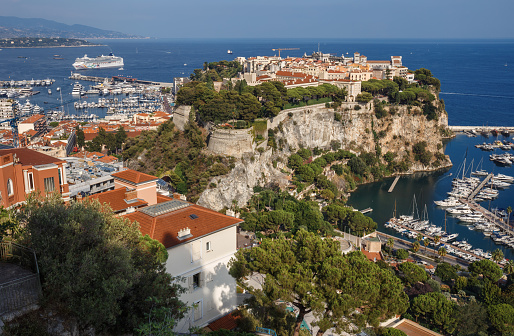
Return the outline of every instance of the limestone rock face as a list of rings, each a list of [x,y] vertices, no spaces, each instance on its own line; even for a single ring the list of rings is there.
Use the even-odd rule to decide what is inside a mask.
[[[225,155],[236,157],[240,157],[245,153],[253,153],[255,147],[253,140],[251,129],[215,129],[211,132],[208,144],[208,149],[211,153]]]
[[[233,200],[237,201],[237,205],[242,206],[250,199],[253,194],[253,187],[259,185],[264,185],[272,181],[278,181],[285,178],[285,174],[281,172],[278,166],[275,169],[272,162],[273,152],[271,149],[261,153],[257,152],[253,155],[246,155],[237,162],[232,170],[229,174],[219,177],[215,177],[209,182],[216,183],[217,187],[205,190],[201,195],[197,203],[201,205],[218,211],[224,208],[230,208],[233,204]]]
[[[419,108],[402,106],[396,108],[396,113],[380,119],[375,118],[372,103],[359,105],[360,109],[354,110],[355,103],[349,103],[343,106],[343,112],[336,112],[321,105],[316,105],[284,111],[268,122],[268,129],[273,129],[278,150],[269,149],[261,153],[245,154],[236,164],[234,169],[227,175],[213,178],[210,182],[217,186],[204,191],[199,199],[198,204],[217,210],[231,207],[234,199],[240,207],[252,197],[254,186],[272,183],[287,184],[286,175],[279,170],[286,165],[279,162],[276,169],[272,166],[274,160],[286,162],[289,155],[302,147],[311,148],[329,149],[334,142],[338,142],[342,148],[356,152],[375,152],[378,143],[383,155],[390,150],[400,159],[412,152],[412,145],[425,140],[430,153],[443,152],[441,145],[441,130],[448,127],[447,113],[441,113],[437,121],[428,121]],[[223,142],[227,148],[226,156],[233,152],[229,147],[237,148],[237,135],[230,139],[223,133]],[[418,162],[412,166],[412,171],[428,169]],[[336,120],[335,113],[340,113],[340,120]],[[216,153],[223,154],[218,149]]]

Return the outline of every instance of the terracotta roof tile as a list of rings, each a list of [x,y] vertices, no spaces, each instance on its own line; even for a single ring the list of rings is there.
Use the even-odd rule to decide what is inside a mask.
[[[141,211],[136,212],[124,215],[124,217],[132,221],[137,221],[140,225],[140,230],[143,235],[148,234],[150,237],[159,241],[167,248],[175,246],[191,240],[240,223],[243,220],[227,216],[212,210],[193,204],[184,201],[180,201],[185,207],[153,217]],[[191,236],[182,240],[178,238],[178,232],[186,227],[190,228]],[[145,212],[170,202],[176,202],[179,200],[173,200],[168,202],[162,203],[144,208]],[[196,215],[198,218],[192,219],[189,215]]]
[[[65,162],[51,156],[26,148],[13,148],[11,149],[6,149],[0,150],[0,155],[4,155],[12,153],[16,155],[22,165],[31,165],[31,166],[47,164]]]
[[[137,184],[143,183],[158,179],[157,177],[139,172],[131,169],[127,169],[127,170],[122,171],[112,174],[113,177]]]
[[[119,212],[127,209],[131,207],[140,208],[138,207],[146,206],[148,203],[145,201],[137,198],[130,201],[126,201],[126,188],[120,188],[109,191],[107,191],[89,196],[88,199],[96,199],[102,204],[106,203],[111,207],[114,212]]]
[[[31,116],[25,120],[20,122],[21,124],[32,123],[33,123],[39,120],[40,119],[45,117],[45,116],[40,114],[36,114]]]
[[[233,311],[232,313],[226,315],[214,321],[208,325],[209,326],[207,327],[213,331],[221,330],[219,329],[231,330],[235,329],[237,326],[237,320],[241,317],[239,316],[235,316]]]

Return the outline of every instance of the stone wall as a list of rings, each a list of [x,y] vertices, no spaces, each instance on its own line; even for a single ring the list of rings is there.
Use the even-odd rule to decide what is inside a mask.
[[[226,129],[216,128],[211,133],[208,142],[208,150],[215,154],[231,156],[240,158],[244,153],[253,153],[255,146],[253,142],[252,129]]]
[[[184,131],[185,127],[185,126],[189,120],[189,116],[191,112],[191,106],[180,106],[174,111],[173,118],[173,122],[177,128],[181,131]]]

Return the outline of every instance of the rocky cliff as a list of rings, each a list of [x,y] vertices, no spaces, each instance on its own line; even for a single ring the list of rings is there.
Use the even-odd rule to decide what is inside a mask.
[[[385,117],[379,119],[375,116],[373,103],[364,104],[346,103],[337,111],[318,105],[283,111],[267,124],[274,132],[277,145],[277,150],[268,149],[262,153],[248,154],[238,161],[235,167],[228,175],[214,178],[211,182],[215,183],[216,187],[203,192],[198,203],[216,210],[231,206],[234,199],[240,205],[245,204],[252,195],[254,186],[283,181],[286,175],[280,172],[280,163],[274,169],[272,161],[286,162],[288,156],[300,148],[312,148],[329,149],[340,144],[341,148],[359,152],[374,152],[379,149],[383,154],[389,151],[395,153],[400,160],[407,156],[412,158],[412,145],[425,141],[429,152],[443,154],[442,144],[443,131],[447,129],[448,119],[445,111],[440,112],[437,120],[427,120],[419,107],[394,107]],[[418,162],[411,167],[412,171],[436,169],[449,164],[449,160],[439,166],[424,166]]]

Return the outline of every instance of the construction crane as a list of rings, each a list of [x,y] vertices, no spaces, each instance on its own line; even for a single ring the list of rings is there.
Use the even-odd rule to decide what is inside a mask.
[[[279,48],[275,49],[272,49],[272,51],[278,51],[278,56],[280,57],[282,49],[283,50],[299,50],[299,48]]]

